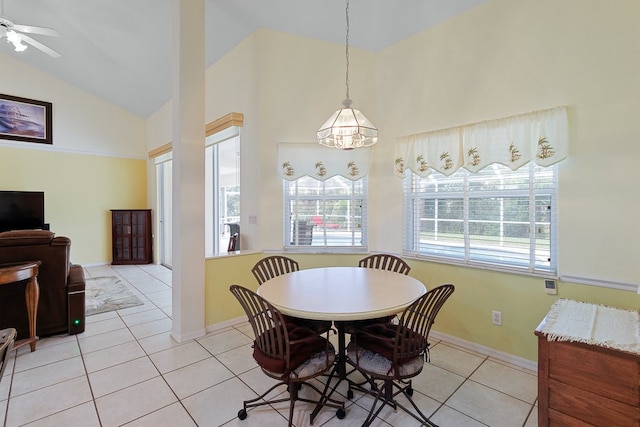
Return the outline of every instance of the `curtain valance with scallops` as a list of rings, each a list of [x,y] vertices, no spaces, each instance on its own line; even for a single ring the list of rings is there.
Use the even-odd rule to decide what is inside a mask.
[[[370,165],[371,148],[360,148],[352,150],[337,150],[310,143],[280,143],[278,147],[278,166],[280,175],[287,180],[292,181],[304,176],[309,176],[318,180],[323,181],[338,175],[354,181],[362,178],[368,174]]]
[[[473,173],[493,163],[499,163],[515,170],[532,161],[541,166],[549,166],[566,158],[568,153],[569,137],[569,126],[568,107],[555,107],[555,108],[532,112],[500,119],[487,121],[446,129],[421,133],[397,138],[394,160],[394,174],[403,179],[405,170],[409,169],[419,176],[426,177],[434,170],[448,176],[462,167]]]

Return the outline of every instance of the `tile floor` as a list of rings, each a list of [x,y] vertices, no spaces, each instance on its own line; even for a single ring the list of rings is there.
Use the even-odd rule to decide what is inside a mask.
[[[172,426],[267,426],[286,425],[288,403],[277,405],[275,410],[265,407],[250,411],[246,421],[235,418],[242,401],[266,390],[272,381],[260,371],[251,356],[252,333],[247,323],[217,331],[199,339],[177,344],[169,335],[171,324],[171,272],[159,265],[142,266],[99,266],[85,269],[87,277],[117,275],[138,291],[145,304],[123,310],[88,316],[85,333],[45,338],[39,341],[36,352],[31,353],[24,347],[12,353],[0,385],[0,419],[6,427],[23,426]],[[537,426],[536,373],[494,359],[441,341],[432,344],[431,361],[414,381],[414,398],[432,421],[441,426]],[[356,392],[354,399],[347,402],[347,417],[342,420],[337,419],[334,410],[321,410],[314,426],[359,426],[366,416],[372,398]],[[411,426],[419,424],[402,412],[385,409],[374,426]],[[297,426],[308,425],[309,405],[298,403],[293,422]],[[337,391],[346,396],[346,386],[341,385]]]

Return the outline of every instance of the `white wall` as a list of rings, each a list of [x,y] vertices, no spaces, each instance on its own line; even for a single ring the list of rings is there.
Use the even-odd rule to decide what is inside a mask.
[[[640,250],[635,243],[640,239],[640,229],[635,214],[640,208],[637,184],[640,180],[640,168],[636,166],[640,153],[640,130],[635,122],[640,113],[640,2],[633,0],[600,1],[556,0],[494,0],[390,48],[380,54],[380,106],[384,129],[394,137],[513,115],[560,105],[571,105],[574,130],[569,159],[560,164],[559,197],[559,257],[561,274],[632,283],[640,283]],[[379,211],[382,221],[378,222],[380,235],[392,224],[394,237],[400,235],[400,181],[392,177],[392,152],[385,146],[385,157],[389,165],[379,171],[378,193],[389,195],[387,206],[397,208]]]
[[[401,251],[401,183],[392,175],[394,139],[398,136],[486,120],[561,105],[571,105],[575,131],[569,159],[560,165],[559,252],[561,274],[632,283],[640,281],[640,264],[630,261],[638,257],[639,248],[625,243],[640,240],[640,229],[632,213],[640,207],[635,186],[640,176],[635,160],[640,155],[639,130],[633,123],[640,113],[640,25],[640,3],[634,0],[617,0],[614,7],[606,1],[591,1],[586,8],[581,0],[526,0],[521,1],[493,0],[378,53],[351,49],[351,97],[380,130],[380,141],[374,149],[374,162],[370,176],[370,249]],[[337,108],[344,97],[344,47],[268,30],[258,30],[207,71],[207,121],[235,110],[246,114],[242,138],[242,207],[244,228],[253,249],[275,250],[282,247],[282,185],[276,173],[276,151],[278,142],[314,142],[315,129]],[[164,109],[149,120],[155,130],[167,126]],[[149,148],[169,141],[149,137]],[[257,215],[258,226],[248,226],[247,215]]]
[[[315,131],[340,105],[345,96],[344,74],[345,70],[344,46],[322,42],[275,31],[260,29],[247,38],[223,58],[206,71],[206,115],[208,123],[230,112],[244,113],[244,125],[241,131],[241,232],[243,249],[270,250],[282,250],[282,181],[278,174],[277,155],[277,144],[281,142],[308,142],[315,145]],[[375,80],[374,53],[353,49],[350,55],[351,95],[358,107],[375,123],[375,91],[371,90]],[[170,102],[147,119],[148,150],[166,144],[170,138]],[[248,216],[257,217],[257,224],[249,224]],[[149,177],[154,174],[150,165]]]
[[[43,101],[52,102],[53,122],[53,145],[41,148],[87,153],[95,153],[135,158],[145,158],[145,121],[139,117],[15,59],[8,55],[0,53],[0,93]]]

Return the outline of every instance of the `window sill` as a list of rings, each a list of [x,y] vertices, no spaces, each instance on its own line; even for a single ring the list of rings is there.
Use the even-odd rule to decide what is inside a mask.
[[[475,262],[465,262],[461,260],[435,257],[431,257],[403,251],[402,257],[418,261],[423,261],[449,265],[497,272],[507,273],[533,277],[537,277],[549,279],[554,279],[558,280],[559,278],[555,272],[539,270],[537,271],[530,271],[522,268],[512,267],[503,265]]]

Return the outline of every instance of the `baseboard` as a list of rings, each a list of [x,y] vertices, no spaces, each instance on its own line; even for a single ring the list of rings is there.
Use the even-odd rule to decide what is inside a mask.
[[[206,329],[202,329],[188,334],[181,335],[177,332],[173,330],[171,330],[170,334],[173,339],[179,343],[180,343],[195,339],[202,338],[206,335]]]
[[[247,316],[243,316],[235,318],[225,321],[210,325],[206,327],[206,332],[209,333],[218,331],[226,328],[235,326],[242,323],[247,322]]]
[[[485,346],[436,331],[432,330],[429,335],[444,342],[483,354],[498,360],[536,372],[537,372],[537,362],[533,361],[507,353]]]
[[[485,346],[432,330],[429,335],[434,338],[453,345],[486,355],[495,359],[535,372],[537,372],[537,362],[526,359],[493,349],[489,347]],[[246,316],[241,316],[233,319],[207,326],[206,331],[208,333],[215,332],[219,330],[238,325],[247,321]]]

